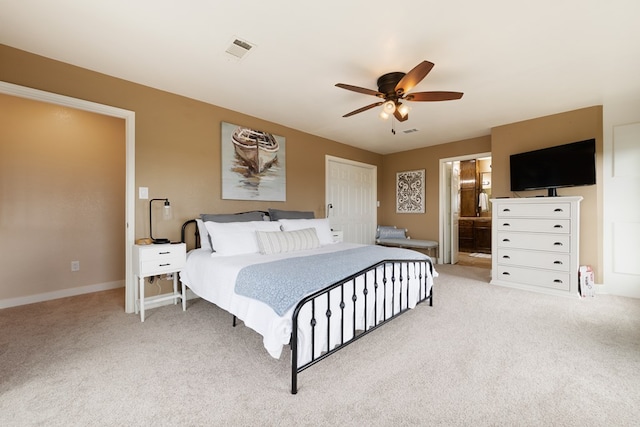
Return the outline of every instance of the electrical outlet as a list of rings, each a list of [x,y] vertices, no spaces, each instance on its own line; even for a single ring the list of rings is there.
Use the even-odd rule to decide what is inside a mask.
[[[71,264],[71,271],[74,272],[79,271],[80,269],[80,262],[78,261],[72,261]]]

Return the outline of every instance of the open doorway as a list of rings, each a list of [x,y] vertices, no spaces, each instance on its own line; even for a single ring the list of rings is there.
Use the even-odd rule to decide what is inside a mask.
[[[441,263],[473,265],[490,267],[491,261],[491,206],[490,202],[491,194],[491,153],[479,153],[440,160],[440,205],[439,224]]]
[[[131,262],[131,249],[133,245],[135,233],[135,206],[134,202],[135,174],[135,112],[127,110],[39,90],[0,81],[0,93],[13,96],[62,106],[113,117],[124,119],[125,123],[125,168],[126,172],[125,183],[125,222],[124,226],[125,240],[124,254],[125,258],[125,311],[131,314],[134,310],[134,293]],[[93,292],[104,289],[89,287],[73,288],[58,292],[52,295],[45,293],[34,297],[29,303],[42,301],[41,297],[49,299],[89,292]]]

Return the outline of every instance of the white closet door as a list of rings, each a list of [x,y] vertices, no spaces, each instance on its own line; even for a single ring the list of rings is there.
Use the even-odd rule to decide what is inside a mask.
[[[377,170],[376,166],[330,156],[326,156],[326,204],[328,216],[333,229],[343,231],[343,238],[345,242],[373,244],[375,239],[375,231],[377,224],[377,209],[376,205],[377,185]]]
[[[604,282],[609,287],[606,291],[618,295],[640,298],[640,252],[637,245],[640,240],[640,173],[638,166],[640,162],[640,123],[613,125],[612,140],[608,145],[610,155],[604,163],[605,174],[604,209],[605,218],[604,225],[604,251],[605,273]]]

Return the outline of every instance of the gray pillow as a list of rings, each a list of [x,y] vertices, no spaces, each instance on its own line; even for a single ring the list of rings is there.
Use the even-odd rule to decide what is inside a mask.
[[[402,239],[406,238],[405,229],[400,229],[393,227],[389,227],[381,226],[378,230],[378,239]]]
[[[252,212],[247,212],[235,214],[200,214],[201,219],[205,222],[209,221],[221,223],[238,222],[263,221],[263,213],[259,211],[250,211]]]
[[[269,215],[272,221],[276,221],[282,219],[314,219],[315,217],[313,211],[290,211],[274,209],[269,209]]]

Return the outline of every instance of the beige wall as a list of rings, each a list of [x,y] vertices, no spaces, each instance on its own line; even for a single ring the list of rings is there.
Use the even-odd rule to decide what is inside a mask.
[[[602,219],[603,205],[602,201],[603,185],[603,116],[602,105],[581,109],[492,128],[492,159],[493,197],[529,197],[537,195],[546,195],[546,190],[520,192],[517,194],[510,192],[509,156],[513,154],[592,138],[596,138],[596,160],[597,185],[558,189],[558,196],[582,196],[580,223],[580,265],[588,264],[592,266],[596,275],[596,283],[603,283],[602,252]]]
[[[383,158],[383,165],[382,178],[379,185],[382,187],[383,193],[379,215],[381,223],[408,229],[411,237],[421,239],[438,240],[439,226],[439,177],[440,159],[483,153],[491,151],[491,140],[489,136],[476,138],[387,155]],[[396,214],[395,189],[396,172],[425,168],[425,214]]]
[[[0,300],[9,299],[91,285],[115,282],[120,283],[124,277],[125,263],[122,255],[124,247],[125,185],[125,147],[124,120],[0,94],[0,208],[0,270],[4,273],[0,284]],[[71,272],[71,261],[80,261],[80,271]]]
[[[179,240],[181,222],[202,213],[231,212],[271,208],[314,210],[317,216],[324,216],[325,191],[324,186],[325,154],[375,165],[381,170],[382,156],[222,108],[108,76],[0,45],[0,80],[11,83],[134,111],[136,115],[136,148],[135,152],[136,188],[142,186],[149,187],[150,198],[170,198],[173,210],[173,221],[154,223],[154,234]],[[221,200],[220,165],[220,127],[222,121],[240,124],[286,137],[287,157],[287,202],[254,202]],[[136,237],[148,237],[148,201],[136,200]],[[51,286],[65,286],[67,274],[49,275],[48,282],[60,285],[36,286],[29,284],[30,292],[45,292],[51,290]],[[119,262],[113,264],[113,271],[121,281],[124,277],[121,266],[124,261],[124,244]],[[5,295],[0,287],[0,300],[15,294],[13,290]],[[69,260],[64,260],[61,269],[69,271]],[[32,169],[29,176],[40,176],[39,169]],[[20,258],[18,264],[26,267],[30,262]],[[61,195],[58,199],[65,200],[67,196]],[[124,230],[119,237],[124,237]]]
[[[168,197],[172,203],[174,219],[167,223],[158,223],[157,235],[178,240],[181,222],[204,212],[230,212],[273,207],[289,209],[309,209],[324,216],[324,156],[328,154],[378,166],[378,199],[382,202],[378,214],[379,222],[408,228],[414,238],[437,239],[439,208],[439,159],[492,151],[493,196],[512,196],[508,190],[508,154],[597,136],[599,155],[602,150],[602,113],[601,106],[494,128],[491,135],[384,156],[351,147],[229,110],[97,73],[0,45],[0,80],[25,86],[134,111],[136,115],[136,186],[150,187],[150,197]],[[222,121],[240,124],[287,137],[287,202],[250,202],[221,200],[220,165],[220,125]],[[563,190],[561,194],[583,196],[581,263],[592,264],[600,278],[601,248],[601,180],[597,186]],[[426,169],[426,212],[422,214],[395,214],[395,172],[415,169]],[[148,202],[136,200],[136,237],[148,236]],[[64,282],[65,276],[51,277],[50,282]],[[64,260],[63,269],[69,269],[68,260]],[[600,154],[598,172],[602,171]],[[0,300],[5,297],[0,287]]]

